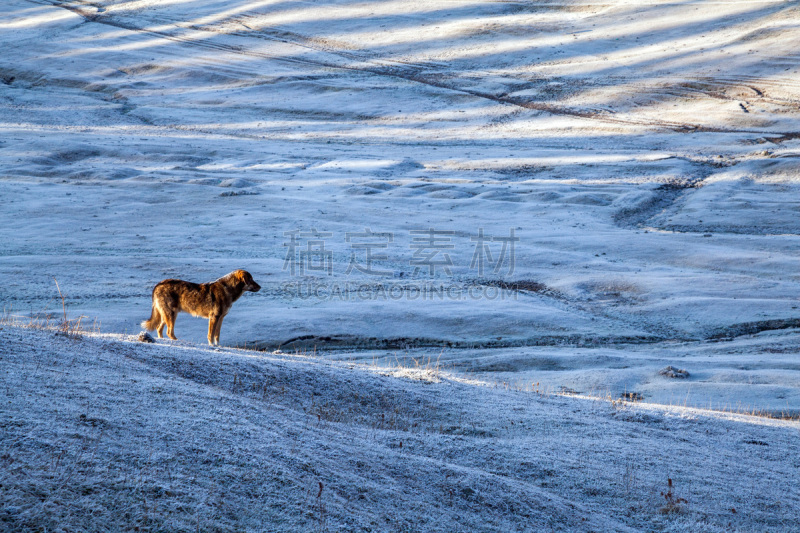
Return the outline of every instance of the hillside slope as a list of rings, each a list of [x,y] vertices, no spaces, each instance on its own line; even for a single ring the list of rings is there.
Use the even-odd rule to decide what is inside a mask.
[[[316,357],[201,347],[183,343],[143,344],[123,335],[88,335],[72,338],[45,331],[5,326],[0,329],[0,427],[0,527],[5,531],[289,531],[560,531],[792,531],[800,512],[798,423],[745,416],[556,396],[487,386],[438,372],[434,366],[388,371],[346,362],[329,362]],[[668,478],[673,480],[673,505],[661,493],[668,492]]]

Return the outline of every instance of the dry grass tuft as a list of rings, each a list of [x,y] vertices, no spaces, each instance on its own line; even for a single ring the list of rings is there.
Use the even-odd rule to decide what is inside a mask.
[[[661,492],[661,496],[663,496],[666,503],[659,509],[659,513],[664,514],[670,514],[679,513],[684,511],[684,505],[688,504],[688,500],[676,496],[673,491],[674,487],[672,479],[668,477],[668,488],[667,492]]]
[[[0,325],[55,331],[57,334],[73,338],[77,338],[84,333],[97,333],[100,329],[99,321],[95,318],[89,326],[83,321],[89,317],[83,315],[73,318],[69,316],[66,303],[66,297],[62,292],[56,278],[54,278],[58,294],[62,304],[62,312],[60,316],[50,313],[47,308],[33,315],[26,316],[22,315],[16,315],[12,314],[13,305],[3,308],[3,312],[0,316]]]

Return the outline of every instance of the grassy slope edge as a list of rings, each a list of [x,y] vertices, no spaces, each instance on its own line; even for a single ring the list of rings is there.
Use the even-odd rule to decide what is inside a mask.
[[[420,372],[417,380],[382,374],[373,368],[322,359],[175,343],[141,344],[129,336],[92,334],[68,338],[49,331],[1,326],[2,385],[0,389],[0,529],[11,531],[137,530],[216,531],[354,530],[358,531],[553,530],[603,531],[656,530],[679,531],[790,530],[800,510],[797,423],[686,409],[623,404],[491,388],[443,374]]]

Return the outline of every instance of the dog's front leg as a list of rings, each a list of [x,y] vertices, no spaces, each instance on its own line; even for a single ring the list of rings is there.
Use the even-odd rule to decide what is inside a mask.
[[[208,336],[207,335],[209,345],[214,345],[214,337],[217,330],[217,324],[219,320],[219,317],[215,315],[212,315],[209,317]]]
[[[215,330],[214,332],[214,336],[213,336],[215,344],[219,345],[219,343],[221,327],[224,317],[224,315],[222,315],[218,317]]]

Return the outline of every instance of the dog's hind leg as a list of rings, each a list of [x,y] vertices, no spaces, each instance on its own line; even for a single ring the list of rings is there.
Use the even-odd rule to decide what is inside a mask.
[[[157,333],[158,338],[163,338],[163,331],[165,324],[164,314],[158,307],[154,306],[153,313],[155,320],[156,321],[152,324]]]
[[[167,328],[167,336],[173,340],[177,340],[177,338],[174,334],[174,326],[177,312],[170,309],[166,309],[162,311],[162,317],[166,324]]]

